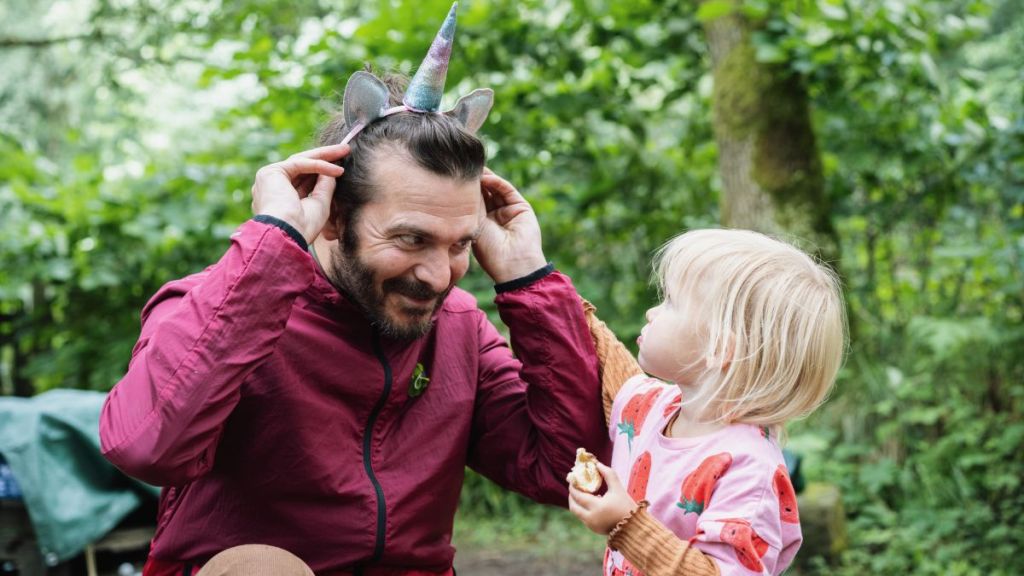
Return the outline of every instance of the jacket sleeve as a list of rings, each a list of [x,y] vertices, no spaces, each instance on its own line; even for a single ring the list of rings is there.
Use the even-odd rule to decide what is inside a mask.
[[[514,490],[540,502],[566,506],[568,495],[565,477],[572,467],[577,447],[584,447],[606,462],[611,448],[604,424],[596,355],[585,318],[581,300],[567,276],[554,272],[532,284],[500,294],[496,299],[502,319],[509,328],[518,359],[513,357],[509,347],[481,312],[478,326],[480,341],[479,378],[469,458],[471,467],[506,488]]]
[[[142,329],[126,374],[108,394],[100,419],[101,450],[106,458],[125,473],[155,485],[180,485],[201,476],[211,468],[224,423],[239,400],[241,383],[272,351],[289,318],[294,299],[312,283],[315,274],[311,259],[281,229],[249,220],[234,233],[230,247],[218,263],[201,273],[166,285],[149,301],[142,314]]]

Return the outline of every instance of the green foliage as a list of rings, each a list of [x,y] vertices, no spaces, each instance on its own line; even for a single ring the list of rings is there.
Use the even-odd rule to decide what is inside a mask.
[[[459,34],[445,104],[477,85],[496,88],[496,105],[484,129],[491,167],[519,185],[541,215],[546,251],[626,342],[633,342],[656,295],[647,281],[652,250],[685,228],[716,224],[719,182],[710,107],[711,76],[702,23],[735,11],[764,23],[752,40],[756,58],[802,76],[809,90],[815,131],[842,249],[841,259],[853,329],[849,358],[831,403],[792,430],[792,445],[804,453],[807,477],[841,484],[851,524],[851,549],[822,573],[1014,574],[1023,572],[1024,405],[1024,97],[1019,55],[1024,42],[1024,9],[1015,1],[745,0],[741,2],[557,0],[471,1],[460,6]],[[148,3],[98,1],[67,17],[66,26],[96,34],[43,48],[1,47],[0,115],[0,392],[24,394],[62,386],[107,390],[124,370],[138,331],[138,311],[163,282],[198,270],[219,258],[230,232],[247,216],[252,175],[258,167],[311,145],[318,127],[338,105],[345,79],[365,61],[410,72],[419,61],[449,2],[400,0],[383,3],[260,0]],[[469,474],[459,522],[491,515],[508,519],[507,534],[524,534],[545,526],[587,533],[557,511],[537,507]],[[0,32],[2,40],[28,29],[46,31],[46,2],[5,6]],[[490,302],[490,283],[477,270],[463,284]]]

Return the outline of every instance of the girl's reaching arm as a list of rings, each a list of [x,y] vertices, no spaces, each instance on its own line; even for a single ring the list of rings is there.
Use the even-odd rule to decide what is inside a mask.
[[[606,423],[609,419],[614,399],[616,395],[626,381],[643,372],[636,360],[625,346],[596,314],[596,307],[584,298],[583,303],[585,315],[599,360],[599,374],[602,386],[602,399]]]

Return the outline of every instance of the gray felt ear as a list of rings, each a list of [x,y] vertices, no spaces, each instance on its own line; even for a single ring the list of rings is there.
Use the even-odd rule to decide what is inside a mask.
[[[358,125],[365,126],[381,116],[387,108],[389,97],[389,90],[380,79],[365,71],[357,71],[349,79],[344,93],[343,110],[345,121],[350,130]]]
[[[483,124],[493,104],[494,90],[485,88],[475,90],[469,94],[460,98],[453,109],[448,112],[462,124],[467,132],[474,134]]]

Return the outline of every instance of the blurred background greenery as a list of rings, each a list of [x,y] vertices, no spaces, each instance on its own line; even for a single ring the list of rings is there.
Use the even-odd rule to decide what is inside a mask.
[[[633,342],[656,295],[649,283],[649,260],[656,247],[687,227],[726,225],[772,230],[817,248],[844,276],[853,333],[848,359],[830,403],[810,419],[792,425],[790,446],[805,456],[805,476],[841,486],[850,527],[848,551],[819,570],[827,573],[1024,574],[1024,320],[1024,3],[1020,0],[534,0],[512,1],[465,0],[444,103],[480,85],[496,89],[496,105],[483,131],[492,167],[518,185],[540,213],[547,255],[566,271],[624,341]],[[122,375],[138,332],[139,308],[162,283],[199,270],[219,258],[233,229],[249,215],[249,190],[256,168],[310,146],[318,127],[339,105],[344,81],[365,62],[409,72],[418,64],[448,6],[447,0],[289,0],[4,0],[0,16],[0,394],[30,395],[56,387],[108,390]],[[601,542],[563,514],[528,503],[469,473],[458,528],[466,541],[573,542],[599,550]],[[487,279],[476,270],[464,282],[488,307],[493,294]]]

